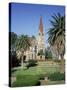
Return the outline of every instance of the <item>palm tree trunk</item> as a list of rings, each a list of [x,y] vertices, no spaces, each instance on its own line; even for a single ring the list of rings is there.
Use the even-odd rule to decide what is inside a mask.
[[[64,62],[65,64],[64,60],[61,60],[60,65],[60,73],[64,73],[65,71],[65,66]]]
[[[61,56],[59,54],[59,60],[61,60]]]
[[[22,58],[21,65],[22,69],[24,64],[23,63],[23,55]]]
[[[62,53],[61,55],[61,59],[63,60],[64,59],[64,55]]]

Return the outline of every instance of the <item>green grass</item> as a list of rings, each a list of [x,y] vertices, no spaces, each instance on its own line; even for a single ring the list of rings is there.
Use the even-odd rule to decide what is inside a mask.
[[[15,71],[17,72],[13,72],[17,75],[17,74],[28,75],[36,75],[49,73],[59,72],[59,65],[48,65],[50,64],[45,65],[47,64],[43,62],[39,62],[37,66],[33,67],[31,67],[28,69],[24,69],[20,68],[22,69]],[[25,68],[25,67],[24,66],[24,68]]]
[[[56,73],[51,74],[49,75],[49,79],[52,81],[58,81],[65,80],[65,73],[56,72]]]
[[[11,85],[14,86],[19,86],[17,87],[22,86],[32,86],[39,85],[39,80],[43,78],[46,74],[50,74],[58,72],[60,72],[59,66],[58,62],[56,65],[56,62],[53,62],[53,65],[52,62],[46,62],[48,61],[44,62],[38,62],[38,65],[33,67],[29,67],[29,69],[25,69],[25,66],[23,70],[23,68],[19,69],[11,74],[16,76],[16,81]]]
[[[14,82],[12,86],[15,87],[28,86],[36,86],[40,84],[39,80],[39,76],[37,75],[38,76],[32,75],[17,75],[17,79],[16,82]]]

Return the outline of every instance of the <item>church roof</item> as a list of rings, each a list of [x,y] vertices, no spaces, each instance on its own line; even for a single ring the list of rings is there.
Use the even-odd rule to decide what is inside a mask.
[[[42,19],[42,15],[40,18],[39,30],[39,32],[43,33],[43,26]]]

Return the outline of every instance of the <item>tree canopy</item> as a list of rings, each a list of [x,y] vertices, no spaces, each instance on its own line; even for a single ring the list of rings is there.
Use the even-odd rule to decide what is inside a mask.
[[[65,15],[63,16],[59,13],[56,15],[55,13],[52,17],[52,20],[50,20],[51,27],[48,32],[48,37],[49,35],[48,40],[48,41],[50,45],[55,47],[57,49],[58,55],[60,55],[63,59],[65,48]]]

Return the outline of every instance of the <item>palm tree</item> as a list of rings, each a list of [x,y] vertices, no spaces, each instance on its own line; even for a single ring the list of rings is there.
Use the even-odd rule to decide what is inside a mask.
[[[23,64],[23,60],[24,52],[25,51],[28,49],[29,49],[30,44],[29,39],[30,38],[26,35],[22,35],[20,36],[19,36],[16,42],[16,51],[19,51],[20,52],[20,56],[22,60],[22,64]]]
[[[51,26],[51,27],[48,32],[49,38],[48,36],[48,41],[50,45],[54,47],[57,51],[58,55],[58,58],[60,55],[61,59],[63,59],[65,51],[65,16],[61,16],[61,15],[59,12],[57,16],[55,13],[52,17],[52,20],[50,20]]]
[[[24,50],[28,49],[30,44],[29,41],[29,37],[26,35],[22,35],[20,36],[19,36],[17,41],[16,42],[16,49],[22,50],[21,49],[22,47]]]

